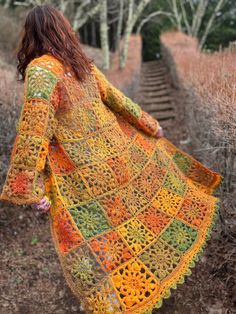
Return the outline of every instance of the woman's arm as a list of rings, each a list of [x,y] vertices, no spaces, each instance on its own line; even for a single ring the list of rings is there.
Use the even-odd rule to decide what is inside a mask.
[[[55,115],[55,108],[52,102],[52,96],[59,77],[57,73],[43,64],[37,62],[38,57],[28,65],[26,71],[26,77],[24,85],[24,101],[17,127],[17,132],[10,158],[10,162],[5,183],[4,184],[2,192],[0,196],[0,200],[7,201],[17,204],[31,204],[41,200],[45,193],[44,184],[44,174],[43,172],[48,151],[49,142],[53,135],[55,124],[54,113]]]
[[[118,89],[111,84],[106,78],[104,74],[97,68],[95,64],[93,64],[94,73],[97,80],[98,85],[103,102],[113,110],[119,113],[125,118],[132,124],[139,129],[143,130],[147,134],[158,137],[160,127],[159,122],[141,108],[138,104],[134,102],[128,97]]]

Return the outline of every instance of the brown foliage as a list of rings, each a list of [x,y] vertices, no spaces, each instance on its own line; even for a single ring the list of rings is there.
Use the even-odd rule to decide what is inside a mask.
[[[228,236],[233,237],[236,233],[236,216],[235,212],[236,180],[236,101],[236,56],[234,51],[229,49],[211,54],[198,51],[198,43],[196,39],[179,32],[168,32],[162,34],[161,39],[163,50],[166,60],[170,67],[172,75],[174,79],[176,88],[180,88],[184,103],[183,107],[191,141],[201,160],[222,174],[224,178],[220,193],[223,201],[221,209],[222,227]]]

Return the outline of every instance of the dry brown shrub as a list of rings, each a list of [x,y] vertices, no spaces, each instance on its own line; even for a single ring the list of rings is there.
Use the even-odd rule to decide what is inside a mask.
[[[14,58],[14,51],[16,47],[19,38],[20,32],[19,22],[17,18],[18,17],[13,17],[10,11],[6,10],[2,7],[0,7],[0,47],[1,51],[6,53],[6,57],[9,62],[11,62]]]
[[[213,53],[201,52],[198,48],[198,43],[196,39],[179,32],[167,32],[162,34],[161,39],[163,53],[170,68],[172,75],[175,87],[181,89],[184,104],[183,109],[185,113],[185,118],[189,132],[189,138],[195,148],[194,153],[206,164],[222,174],[224,178],[223,183],[220,189],[221,198],[223,199],[221,210],[222,225],[225,232],[232,238],[236,235],[236,215],[235,210],[236,202],[236,55],[234,49],[227,49],[223,51]]]
[[[0,120],[0,130],[1,128],[0,137],[0,183],[2,184],[5,178],[6,173],[9,162],[9,157],[10,153],[16,133],[16,124],[19,116],[20,110],[22,103],[23,93],[22,84],[17,82],[16,74],[14,67],[4,62],[0,55]]]

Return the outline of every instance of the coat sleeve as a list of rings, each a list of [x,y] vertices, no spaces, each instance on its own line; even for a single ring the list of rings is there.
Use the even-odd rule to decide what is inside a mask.
[[[44,180],[44,168],[50,140],[53,136],[55,125],[55,107],[52,102],[52,95],[58,80],[58,75],[49,68],[35,64],[31,62],[26,69],[26,76],[24,84],[24,101],[16,129],[16,135],[11,154],[7,174],[0,197],[0,200],[6,201],[17,204],[28,204],[33,203],[39,200],[45,195]]]
[[[142,130],[146,133],[150,135],[155,136],[157,132],[160,127],[159,122],[155,119],[149,114],[143,110],[141,108],[138,104],[133,101],[123,93],[117,88],[110,83],[102,72],[97,68],[95,64],[93,64],[94,73],[96,78],[101,97],[103,102],[114,111],[119,113],[127,120],[137,128]]]

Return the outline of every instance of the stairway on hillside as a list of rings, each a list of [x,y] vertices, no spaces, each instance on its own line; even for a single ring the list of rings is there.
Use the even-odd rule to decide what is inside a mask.
[[[176,113],[173,98],[171,95],[171,91],[170,80],[167,68],[162,60],[156,60],[142,63],[140,78],[140,84],[137,97],[139,105],[147,112],[157,119],[165,131],[170,129],[173,125],[175,118]]]

